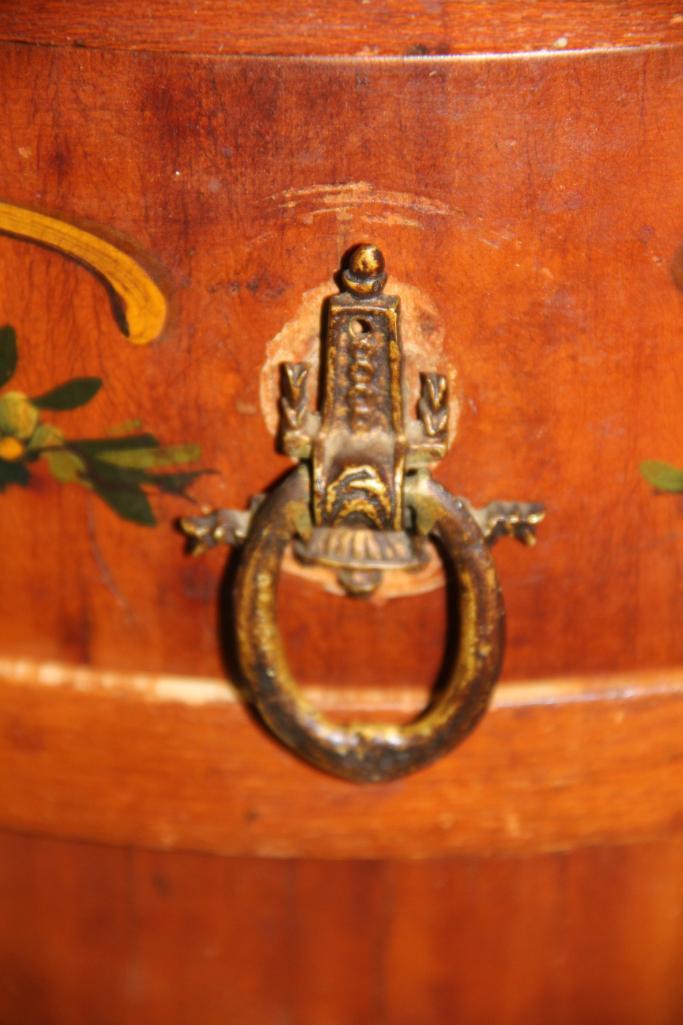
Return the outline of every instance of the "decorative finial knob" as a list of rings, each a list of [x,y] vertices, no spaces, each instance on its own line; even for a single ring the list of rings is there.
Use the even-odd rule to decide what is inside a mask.
[[[375,295],[382,291],[387,279],[384,257],[380,249],[372,244],[364,243],[355,247],[350,255],[347,266],[342,273],[342,278],[345,288],[360,298]]]

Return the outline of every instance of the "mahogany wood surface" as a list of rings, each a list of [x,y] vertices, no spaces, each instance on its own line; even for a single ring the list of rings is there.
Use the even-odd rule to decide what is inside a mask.
[[[0,1022],[6,1025],[28,1022],[44,1025],[225,1025],[290,1025],[491,1025],[676,1025],[683,1017],[681,879],[683,847],[680,842],[629,848],[601,848],[524,858],[458,858],[419,864],[396,861],[356,863],[226,859],[194,854],[167,854],[0,834],[0,898],[4,923],[0,936]]]
[[[0,822],[13,829],[115,843],[241,855],[317,858],[431,858],[457,854],[530,853],[608,843],[634,843],[680,837],[683,827],[683,672],[579,679],[499,689],[494,705],[475,732],[452,754],[413,776],[389,783],[358,785],[326,775],[295,758],[254,723],[239,700],[217,700],[220,691],[140,677],[132,690],[129,676],[71,672],[68,668],[19,666],[0,676]],[[341,717],[403,718],[420,706],[420,693],[392,692],[321,693],[326,710]]]
[[[683,507],[676,496],[655,496],[637,472],[643,458],[682,463],[683,296],[670,275],[683,235],[683,13],[675,3],[238,3],[8,2],[0,3],[0,200],[60,217],[113,240],[150,269],[169,299],[171,322],[158,342],[136,349],[120,335],[100,280],[54,251],[0,236],[0,321],[17,327],[21,362],[12,386],[33,396],[70,377],[96,375],[105,383],[95,401],[57,419],[73,436],[97,437],[116,423],[138,419],[167,443],[200,443],[201,465],[217,470],[193,486],[200,503],[241,506],[288,468],[263,417],[274,419],[277,360],[315,352],[320,303],[345,250],[366,239],[384,248],[392,285],[404,301],[412,405],[420,368],[450,374],[459,429],[437,478],[479,504],[501,497],[543,501],[549,513],[534,551],[502,543],[495,554],[509,615],[505,678],[488,718],[456,754],[411,779],[366,789],[326,777],[293,759],[257,727],[229,688],[235,662],[227,624],[231,575],[222,552],[188,560],[171,520],[193,508],[175,497],[155,499],[158,528],[128,525],[83,489],[37,471],[30,486],[0,493],[0,1025],[117,1025],[231,1022],[257,1025],[677,1025],[683,1019],[681,727]],[[447,628],[443,592],[409,579],[383,600],[354,604],[289,566],[281,577],[280,616],[292,668],[328,707],[405,716],[439,671]]]
[[[631,47],[682,41],[683,19],[678,0],[535,0],[526,4],[513,0],[313,0],[304,4],[295,0],[176,0],[149,0],[143,4],[128,0],[106,0],[95,5],[86,0],[4,0],[0,5],[0,39],[42,44],[246,55],[386,55],[415,56],[549,50]]]
[[[163,339],[144,348],[128,345],[114,323],[101,285],[87,270],[35,245],[0,239],[2,318],[17,327],[22,357],[13,386],[32,395],[69,376],[99,374],[105,384],[94,402],[58,420],[73,435],[97,436],[111,425],[137,417],[168,442],[200,442],[203,465],[218,470],[193,487],[199,501],[241,507],[291,465],[276,450],[263,416],[276,414],[276,391],[264,395],[259,377],[268,350],[277,377],[278,334],[294,319],[294,337],[314,346],[321,296],[335,290],[330,277],[350,244],[370,236],[383,247],[395,290],[414,300],[405,340],[420,339],[407,386],[416,400],[418,369],[450,371],[460,413],[456,441],[435,474],[446,486],[480,504],[498,497],[543,501],[549,510],[534,552],[507,541],[495,551],[508,612],[507,678],[668,667],[683,662],[680,616],[683,521],[676,496],[656,497],[638,473],[642,458],[679,460],[683,439],[678,380],[683,373],[683,296],[671,281],[670,264],[683,236],[681,49],[473,61],[264,61],[5,46],[0,65],[6,108],[0,127],[4,199],[112,231],[158,267],[174,313]],[[29,489],[10,488],[2,496],[3,538],[10,551],[0,589],[0,648],[6,656],[84,663],[106,669],[223,677],[231,659],[221,657],[219,595],[226,555],[220,550],[190,561],[170,523],[193,507],[176,499],[158,500],[158,529],[127,525],[81,488],[38,476]],[[443,592],[396,597],[382,605],[326,595],[317,582],[283,574],[281,619],[292,666],[304,682],[335,686],[424,685],[436,674],[443,649]]]

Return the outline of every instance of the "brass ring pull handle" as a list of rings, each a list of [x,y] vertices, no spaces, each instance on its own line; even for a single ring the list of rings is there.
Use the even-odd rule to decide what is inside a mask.
[[[428,466],[443,456],[447,445],[447,390],[443,375],[423,374],[418,423],[404,424],[398,297],[383,295],[385,279],[383,256],[373,245],[355,248],[343,276],[345,291],[329,300],[323,414],[310,411],[306,398],[307,364],[284,364],[281,443],[286,453],[306,462],[294,469],[271,494],[254,502],[248,513],[223,510],[182,521],[198,552],[221,542],[245,542],[236,585],[237,634],[240,665],[252,699],[263,720],[282,741],[308,761],[333,774],[358,782],[392,780],[428,764],[463,740],[482,716],[501,666],[504,640],[504,609],[489,544],[504,533],[533,544],[535,526],[544,516],[538,504],[497,502],[477,511],[430,479]],[[290,541],[301,561],[334,567],[347,593],[358,596],[371,594],[385,571],[419,565],[425,560],[424,539],[434,538],[458,578],[460,647],[446,683],[420,717],[405,725],[334,722],[318,712],[297,685],[288,668],[276,620],[276,590],[282,556]]]

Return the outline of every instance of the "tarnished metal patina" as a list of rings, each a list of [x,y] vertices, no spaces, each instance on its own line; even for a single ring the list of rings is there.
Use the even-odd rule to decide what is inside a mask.
[[[344,292],[329,299],[324,357],[322,412],[310,408],[307,396],[309,365],[286,362],[282,368],[280,444],[299,464],[274,491],[253,501],[249,511],[221,510],[181,521],[197,552],[221,543],[244,543],[236,586],[237,635],[240,665],[251,696],[264,722],[285,744],[318,767],[356,782],[392,780],[430,763],[463,740],[483,714],[500,669],[504,642],[504,608],[489,545],[505,533],[531,545],[544,512],[540,504],[497,501],[478,511],[433,481],[428,468],[445,454],[448,442],[447,378],[434,372],[422,375],[417,420],[405,423],[398,297],[383,294],[386,277],[383,255],[374,245],[356,246],[342,274]],[[330,566],[349,595],[367,596],[379,585],[383,573],[399,568],[419,568],[426,558],[425,541],[433,539],[457,576],[459,601],[459,647],[447,681],[418,719],[406,725],[334,722],[320,713],[298,687],[287,666],[276,618],[276,591],[282,557],[290,541],[302,562]]]

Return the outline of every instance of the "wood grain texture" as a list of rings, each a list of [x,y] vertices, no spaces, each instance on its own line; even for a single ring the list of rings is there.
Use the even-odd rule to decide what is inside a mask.
[[[68,673],[19,670],[12,677],[6,670],[0,684],[0,822],[11,829],[149,847],[208,851],[222,854],[314,858],[432,858],[456,854],[531,853],[605,843],[637,843],[680,835],[683,830],[683,677],[681,673],[557,681],[541,686],[500,688],[496,702],[474,734],[454,753],[406,780],[362,786],[330,777],[299,761],[256,725],[238,701],[186,703],[182,687],[157,689],[152,679],[145,686],[127,687],[125,679],[80,673],[68,687]],[[406,703],[382,702],[377,693],[360,703],[362,713],[377,718],[407,715]],[[340,716],[353,714],[358,704],[344,700],[343,691],[325,705]]]
[[[260,375],[270,340],[305,309],[313,346],[320,301],[306,306],[309,290],[335,291],[330,277],[349,244],[373,237],[387,253],[390,287],[415,289],[425,302],[406,324],[406,338],[433,339],[423,368],[451,372],[460,413],[457,437],[436,475],[449,489],[481,504],[497,497],[543,500],[549,512],[533,553],[507,541],[495,553],[508,612],[507,679],[641,669],[683,663],[682,599],[683,519],[677,497],[655,496],[638,474],[641,458],[680,460],[683,296],[670,280],[669,265],[682,236],[683,50],[458,62],[232,60],[4,46],[0,66],[3,95],[11,98],[0,126],[5,199],[114,231],[165,268],[173,321],[162,340],[140,351],[123,345],[99,285],[77,264],[17,240],[0,239],[2,319],[17,326],[21,357],[14,386],[32,395],[69,376],[97,374],[105,383],[94,404],[59,418],[63,429],[91,438],[115,423],[138,417],[165,442],[200,442],[203,465],[220,471],[194,486],[200,502],[241,507],[288,467],[265,426]],[[164,525],[153,531],[123,523],[82,490],[39,477],[28,490],[14,487],[0,497],[6,560],[0,585],[0,649],[8,657],[80,662],[106,669],[223,677],[231,662],[220,654],[222,551],[189,561],[171,524],[189,505],[169,496],[155,506]],[[285,573],[281,585],[281,620],[292,667],[305,683],[425,686],[439,669],[445,628],[442,592],[393,599],[383,606],[326,595],[317,583]],[[417,400],[417,369],[408,384]]]
[[[463,857],[420,864],[371,862],[359,864],[231,859],[119,849],[0,834],[0,897],[4,927],[0,934],[0,1023],[36,1025],[220,1025],[234,1021],[244,1025],[439,1025],[456,1020],[461,1025],[577,1025],[675,1025],[683,1015],[683,985],[680,968],[683,951],[683,846],[680,841],[634,848],[599,848],[520,859]]]
[[[112,424],[138,417],[166,443],[200,442],[203,463],[220,471],[195,485],[200,502],[240,506],[286,469],[264,420],[273,415],[272,380],[259,380],[266,359],[273,375],[286,336],[303,357],[315,346],[320,302],[347,247],[366,238],[383,246],[395,290],[406,299],[406,337],[420,368],[450,374],[459,413],[458,439],[437,476],[479,504],[497,497],[543,500],[549,515],[534,553],[503,545],[495,552],[508,608],[507,680],[482,726],[454,756],[409,780],[369,789],[330,779],[299,763],[260,730],[224,683],[235,661],[226,627],[231,581],[220,552],[191,563],[170,524],[188,505],[168,496],[155,506],[164,525],[153,531],[123,523],[83,491],[41,476],[0,496],[3,548],[0,587],[0,824],[36,836],[0,835],[0,1025],[139,1025],[229,1022],[258,1025],[676,1025],[683,1017],[681,883],[683,677],[682,630],[683,511],[678,498],[654,496],[637,474],[641,458],[682,460],[683,297],[671,281],[670,264],[683,236],[681,13],[673,3],[371,3],[365,4],[51,3],[0,4],[0,198],[95,230],[157,267],[172,308],[162,339],[142,351],[123,345],[100,286],[76,263],[17,240],[0,238],[0,320],[17,326],[21,361],[14,386],[32,395],[76,374],[104,379],[95,403],[59,419],[68,432],[93,438]],[[285,572],[280,587],[280,617],[292,668],[326,706],[347,713],[361,692],[364,713],[404,715],[438,672],[446,629],[442,591],[359,605],[324,593],[318,580]]]
[[[86,0],[22,0],[21,4],[6,0],[0,7],[0,39],[43,44],[246,55],[404,55],[490,53],[521,51],[631,47],[681,41],[683,26],[680,5],[674,0],[644,3],[637,0],[605,0],[587,3],[583,0],[536,0],[532,3],[520,3],[515,0],[429,0],[351,0],[346,3],[317,0],[303,4],[294,0],[200,0],[189,5],[181,0],[153,0],[142,5],[131,0],[107,0],[95,7]]]

